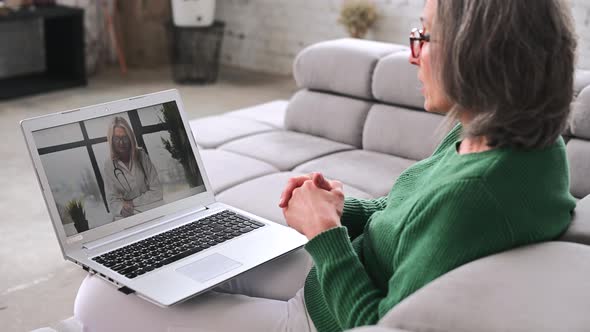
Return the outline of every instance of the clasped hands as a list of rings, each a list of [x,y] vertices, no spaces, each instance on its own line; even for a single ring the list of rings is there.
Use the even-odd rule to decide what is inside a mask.
[[[319,234],[327,230],[341,226],[340,219],[342,215],[344,203],[343,183],[334,180],[330,181],[326,180],[321,173],[311,173],[311,174],[290,178],[283,192],[279,204],[285,217],[288,225],[307,237],[310,240]]]
[[[134,208],[133,201],[129,200],[124,200],[123,202],[123,206],[120,213],[124,217],[128,217],[132,215],[134,215]]]

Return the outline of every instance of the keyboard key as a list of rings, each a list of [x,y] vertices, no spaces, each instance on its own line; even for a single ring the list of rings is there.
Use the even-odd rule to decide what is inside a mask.
[[[264,225],[266,224],[257,221],[251,220],[250,221],[250,222],[260,227],[266,226]]]
[[[119,273],[125,275],[137,269],[138,265],[130,265],[132,266],[128,266],[123,269],[116,271]]]
[[[245,233],[249,232],[253,230],[251,227],[245,227],[241,229],[240,230],[241,233]]]

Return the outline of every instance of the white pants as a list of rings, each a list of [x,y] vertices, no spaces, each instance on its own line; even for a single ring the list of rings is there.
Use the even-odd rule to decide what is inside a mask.
[[[237,331],[293,331],[312,332],[316,331],[306,309],[303,296],[303,284],[313,262],[305,250],[300,250],[252,270],[224,284],[215,290],[168,308],[160,308],[133,295],[124,295],[111,285],[97,277],[89,276],[82,283],[75,302],[74,315],[82,323],[85,332],[120,331],[168,332]]]

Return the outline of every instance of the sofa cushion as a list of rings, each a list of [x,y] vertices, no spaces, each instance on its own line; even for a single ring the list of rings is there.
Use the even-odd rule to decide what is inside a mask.
[[[352,146],[309,135],[299,133],[284,131],[259,134],[251,136],[230,142],[221,146],[220,149],[251,157],[268,163],[283,171],[290,170],[299,165],[310,160],[332,153],[352,149]]]
[[[306,89],[332,92],[360,98],[372,99],[371,87],[372,73],[378,60],[385,55],[407,48],[399,45],[347,38],[323,42],[308,47],[299,53],[294,62],[294,76],[298,86]]]
[[[572,112],[570,120],[570,131],[572,135],[581,138],[585,139],[590,140],[590,87],[586,87],[588,88],[583,89],[579,96],[573,103]]]
[[[210,182],[214,192],[217,194],[230,187],[257,177],[277,172],[279,170],[271,165],[261,161],[230,152],[215,149],[213,150],[203,150],[199,152],[201,156]]]
[[[430,156],[447,132],[442,126],[444,117],[440,115],[421,111],[411,110],[393,106],[381,105],[374,105],[369,112],[365,125],[363,135],[363,149],[378,152],[394,155],[407,159],[420,160]]]
[[[243,118],[257,121],[282,129],[284,128],[284,123],[285,113],[289,102],[285,100],[276,100],[270,102],[246,108],[226,113],[224,115],[229,116]]]
[[[390,104],[419,109],[423,109],[424,105],[424,97],[421,92],[421,84],[417,77],[417,67],[409,63],[410,51],[404,51],[402,52],[397,52],[380,59],[376,66],[373,76],[372,88],[375,99]]]
[[[561,241],[573,242],[588,245],[590,245],[590,195],[583,199],[578,202],[574,211],[572,222],[570,226],[567,230],[559,239]]]
[[[305,90],[301,90],[293,96],[290,102],[286,113],[285,124],[286,129],[326,138],[339,142],[357,147],[361,147],[362,141],[362,134],[364,123],[372,103],[352,98]]]
[[[590,324],[590,316],[587,311],[590,306],[590,247],[578,244],[562,242],[548,242],[509,251],[484,258],[462,266],[438,278],[398,304],[379,322],[380,326],[401,328],[416,332],[451,331],[455,332],[522,331],[563,331],[578,332],[587,331]]]
[[[290,178],[299,175],[303,173],[291,172],[284,172],[280,173],[276,173],[254,179],[231,188],[217,195],[217,199],[222,202],[255,214],[275,222],[286,225],[282,210],[278,205],[281,194]],[[372,196],[346,184],[344,184],[344,195],[360,198],[370,198]]]
[[[584,197],[590,194],[590,141],[573,138],[568,141],[566,149],[569,162],[571,183],[570,187],[572,195],[578,198]]]
[[[238,138],[258,133],[276,130],[273,126],[256,121],[247,119],[224,116],[214,116],[210,117],[206,117],[190,121],[190,126],[193,134],[198,145],[206,149],[215,148],[222,144]]]
[[[414,163],[414,161],[371,151],[356,150],[338,153],[315,159],[297,167],[294,171],[305,173],[320,171],[328,178],[335,179],[347,183],[355,187],[376,197],[387,195],[390,191],[395,181],[404,170]]]

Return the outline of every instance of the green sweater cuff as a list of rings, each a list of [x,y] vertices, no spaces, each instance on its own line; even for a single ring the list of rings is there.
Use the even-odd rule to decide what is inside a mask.
[[[347,228],[342,226],[330,229],[319,234],[313,238],[305,245],[305,249],[309,252],[317,266],[321,266],[323,262],[331,261],[334,259],[338,259],[349,254],[356,255],[352,246],[352,244],[348,235]]]

